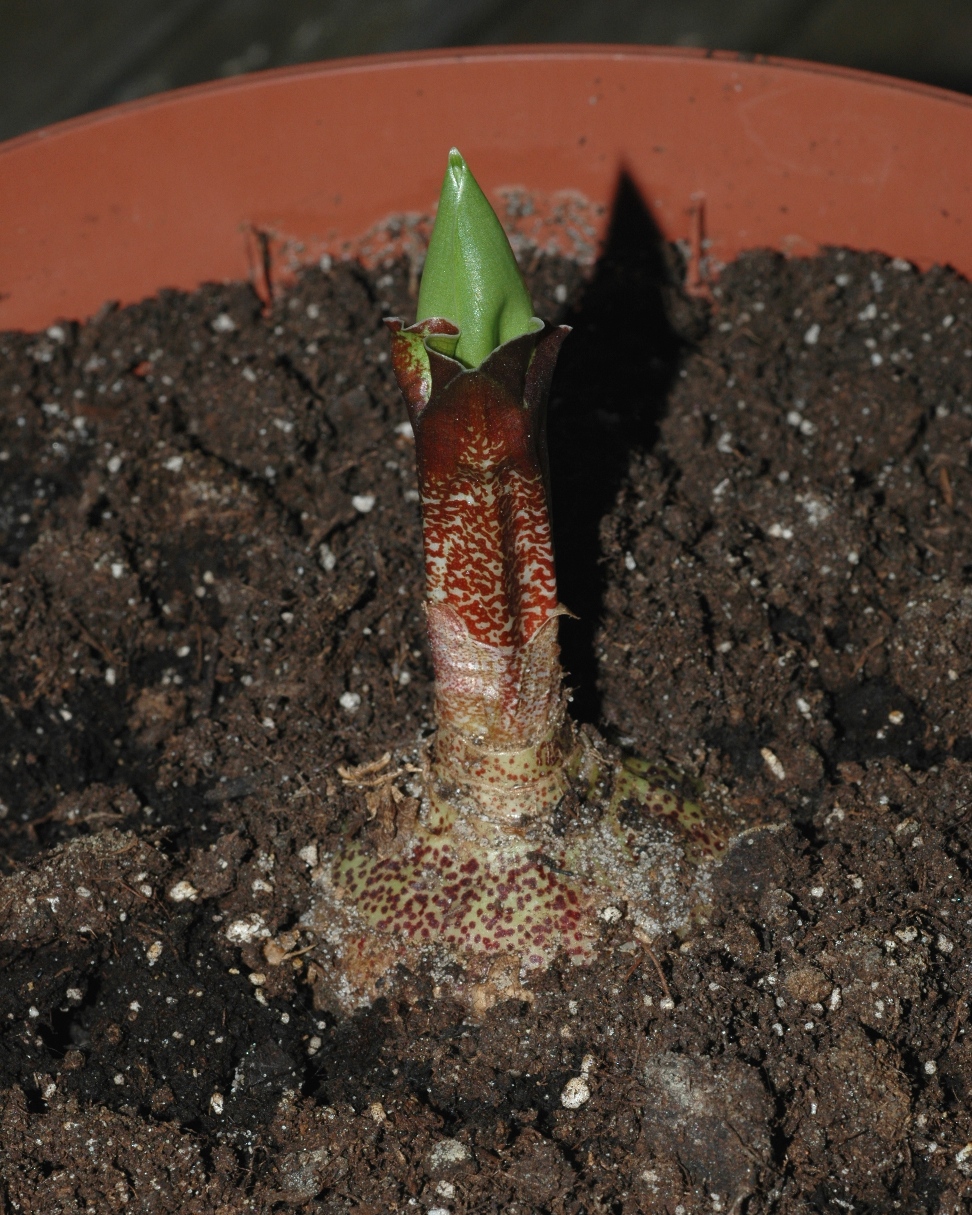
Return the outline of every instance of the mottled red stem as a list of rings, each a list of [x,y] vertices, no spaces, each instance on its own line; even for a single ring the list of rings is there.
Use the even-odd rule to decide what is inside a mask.
[[[510,754],[541,746],[563,731],[564,711],[555,620],[563,611],[558,602],[549,516],[546,467],[545,410],[553,368],[567,328],[549,326],[507,342],[474,370],[426,346],[428,337],[457,333],[449,322],[435,318],[405,329],[397,319],[387,322],[393,335],[393,364],[415,432],[424,539],[428,625],[435,670],[439,760],[449,753],[466,773],[481,751]]]

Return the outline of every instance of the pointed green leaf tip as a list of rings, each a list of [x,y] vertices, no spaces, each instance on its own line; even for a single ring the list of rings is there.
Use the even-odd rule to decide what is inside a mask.
[[[419,292],[417,321],[439,316],[450,320],[462,330],[454,349],[449,339],[430,339],[430,344],[471,367],[479,366],[497,346],[537,328],[530,299],[502,225],[458,150],[451,149]]]

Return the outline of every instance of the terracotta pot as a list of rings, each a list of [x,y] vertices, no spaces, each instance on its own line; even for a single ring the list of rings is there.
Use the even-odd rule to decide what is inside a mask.
[[[597,230],[622,168],[632,174],[666,237],[687,239],[718,263],[759,244],[802,255],[828,243],[884,251],[925,267],[938,261],[972,273],[972,100],[936,89],[839,69],[692,51],[595,46],[540,46],[436,52],[349,60],[271,72],[171,93],[57,125],[0,145],[0,327],[41,327],[60,317],[85,318],[109,298],[128,303],[160,289],[251,276],[266,291],[266,272],[329,252],[352,251],[359,236],[390,213],[427,212],[436,198],[447,147],[459,144],[485,187],[523,186],[543,213],[564,189],[585,195]]]

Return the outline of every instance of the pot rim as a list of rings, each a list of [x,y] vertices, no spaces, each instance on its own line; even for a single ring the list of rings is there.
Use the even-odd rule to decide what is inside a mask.
[[[300,267],[326,257],[359,257],[373,265],[398,254],[420,260],[448,146],[460,145],[484,188],[502,206],[504,189],[514,192],[506,214],[522,242],[592,260],[604,236],[620,177],[630,176],[662,238],[683,241],[690,254],[690,282],[704,290],[721,266],[748,248],[765,247],[798,257],[831,245],[874,250],[924,269],[941,262],[972,276],[972,161],[972,99],[943,89],[833,65],[698,49],[595,44],[537,44],[395,53],[290,66],[173,90],[73,118],[0,144],[0,328],[33,329],[94,314],[107,299],[127,304],[169,288],[192,290],[202,282],[250,280],[264,301]]]
[[[115,117],[180,103],[193,98],[251,90],[255,86],[322,75],[339,76],[363,72],[392,71],[421,62],[473,63],[482,61],[515,59],[519,61],[582,60],[591,57],[650,62],[679,61],[711,61],[719,63],[760,66],[882,86],[971,108],[972,97],[953,90],[879,72],[794,58],[706,48],[606,43],[533,43],[440,48],[343,57],[271,68],[183,86],[103,107],[29,131],[0,142],[0,156],[35,141],[112,121]]]

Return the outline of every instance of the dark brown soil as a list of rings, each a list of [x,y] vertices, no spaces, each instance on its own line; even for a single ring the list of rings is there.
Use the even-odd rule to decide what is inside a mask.
[[[968,284],[944,270],[922,275],[879,256],[834,252],[808,262],[755,253],[725,270],[711,309],[665,283],[678,258],[659,248],[638,206],[622,198],[607,255],[588,277],[573,263],[537,256],[530,272],[539,312],[574,323],[553,391],[550,440],[563,600],[581,617],[563,631],[577,714],[627,746],[720,784],[748,817],[780,826],[733,851],[719,872],[717,916],[703,931],[643,951],[621,922],[605,927],[602,961],[587,970],[553,969],[534,982],[535,1003],[500,1003],[480,1023],[432,993],[427,977],[403,975],[396,997],[346,1019],[314,1010],[302,957],[278,964],[228,930],[257,913],[279,940],[307,907],[313,851],[362,808],[335,768],[374,759],[431,731],[413,453],[379,318],[412,312],[406,265],[312,271],[264,317],[248,288],[212,286],[104,313],[87,326],[0,336],[0,836],[4,876],[0,877],[0,1199],[6,1212],[553,1212],[940,1212],[966,1210],[972,1193],[972,1043],[969,1039],[972,605],[969,547],[972,340]],[[586,1071],[591,1098],[573,1110],[560,1101],[566,1082]]]

